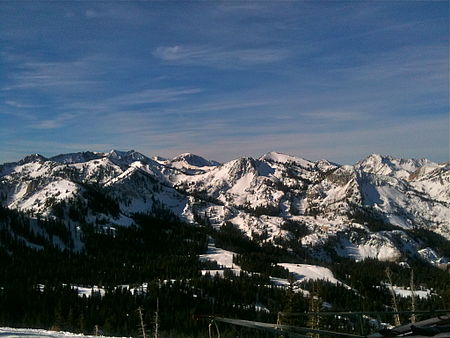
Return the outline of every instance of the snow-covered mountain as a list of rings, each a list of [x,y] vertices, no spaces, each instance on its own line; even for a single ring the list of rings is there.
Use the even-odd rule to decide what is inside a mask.
[[[147,213],[167,209],[185,221],[195,223],[206,223],[219,227],[226,222],[232,223],[250,237],[261,240],[307,246],[324,260],[330,254],[324,247],[332,247],[337,254],[358,259],[369,257],[385,260],[399,260],[406,255],[412,255],[433,262],[440,262],[439,248],[433,247],[433,243],[415,235],[419,228],[450,240],[450,163],[433,163],[425,159],[397,159],[389,156],[371,155],[353,165],[340,165],[324,160],[314,162],[302,158],[270,152],[257,159],[244,157],[221,164],[187,152],[172,159],[157,157],[150,158],[135,151],[112,151],[107,153],[87,152],[58,155],[48,159],[38,154],[28,156],[17,162],[0,165],[0,199],[3,206],[35,215],[61,218],[70,226],[80,221],[111,226],[126,226],[133,223],[132,215],[137,212]],[[74,216],[75,204],[82,215]]]

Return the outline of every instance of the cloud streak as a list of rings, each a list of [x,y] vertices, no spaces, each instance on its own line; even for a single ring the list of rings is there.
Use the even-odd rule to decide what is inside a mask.
[[[57,116],[51,119],[47,119],[41,120],[31,124],[31,128],[38,129],[54,129],[59,128],[66,124],[69,121],[79,116],[77,114],[65,113],[63,114],[57,115]]]
[[[187,64],[205,66],[229,67],[233,68],[236,67],[269,64],[279,62],[286,59],[290,56],[290,52],[286,49],[264,48],[259,48],[237,49],[199,46],[186,46],[176,45],[174,46],[165,46],[157,47],[153,52],[153,56],[169,63],[178,64]]]
[[[96,76],[101,75],[101,67],[94,67],[99,60],[95,58],[85,58],[72,61],[47,62],[31,61],[22,62],[15,66],[20,69],[10,75],[10,80],[12,84],[3,87],[2,90],[7,91],[21,89],[56,89],[60,90],[64,88],[69,88],[73,90],[77,88],[82,89],[97,83]]]
[[[316,120],[326,121],[339,122],[366,121],[372,118],[368,113],[353,111],[315,111],[313,112],[305,112],[301,113],[301,116],[311,119]]]

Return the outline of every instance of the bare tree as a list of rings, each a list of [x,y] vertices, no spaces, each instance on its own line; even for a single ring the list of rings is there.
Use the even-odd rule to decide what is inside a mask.
[[[155,314],[154,323],[154,338],[158,338],[159,336],[159,298],[158,296],[157,301]]]
[[[138,311],[138,313],[140,321],[140,325],[139,332],[141,337],[143,338],[147,338],[146,329],[145,331],[145,326],[143,318],[143,310],[140,306],[137,311]]]
[[[416,296],[414,282],[414,271],[415,270],[411,269],[410,280],[411,298],[411,311],[413,311],[410,318],[412,323],[415,323],[416,321],[416,316],[414,312],[416,311]]]
[[[398,307],[395,292],[393,287],[392,278],[392,273],[389,267],[387,268],[386,268],[385,272],[389,282],[392,299],[392,305],[393,307],[395,312],[398,312]],[[400,317],[398,313],[396,313],[395,315],[394,313],[394,318],[395,326],[400,326],[401,324]]]

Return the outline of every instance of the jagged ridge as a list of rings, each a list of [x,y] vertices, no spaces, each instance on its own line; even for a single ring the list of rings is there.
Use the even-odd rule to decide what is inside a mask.
[[[279,243],[295,240],[316,249],[318,256],[326,259],[327,253],[320,249],[326,243],[333,243],[338,254],[359,259],[370,257],[381,259],[399,259],[406,254],[421,256],[427,259],[433,255],[425,242],[411,235],[411,231],[420,227],[450,239],[450,167],[448,163],[439,164],[426,160],[401,159],[373,154],[351,166],[343,166],[324,160],[315,162],[271,151],[257,159],[245,157],[221,164],[190,153],[180,155],[170,160],[157,157],[150,158],[138,152],[113,150],[107,153],[86,152],[57,155],[48,159],[40,155],[31,155],[17,162],[0,166],[0,194],[2,206],[48,217],[63,216],[67,223],[72,222],[67,204],[77,202],[84,206],[84,222],[126,226],[133,222],[130,216],[137,212],[150,212],[156,208],[165,208],[187,222],[206,222],[216,227],[230,221],[250,236],[261,236]],[[86,184],[91,185],[118,205],[115,213],[91,207],[87,195],[93,191]],[[286,230],[287,221],[308,228],[307,234],[297,237],[292,229]],[[378,224],[375,230],[373,224]]]

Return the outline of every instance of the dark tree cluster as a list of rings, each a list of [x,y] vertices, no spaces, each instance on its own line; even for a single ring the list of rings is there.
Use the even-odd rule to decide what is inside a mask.
[[[135,214],[133,226],[115,228],[101,222],[89,224],[84,221],[67,227],[57,219],[32,219],[18,212],[0,207],[0,326],[50,328],[93,334],[96,326],[100,332],[110,335],[138,335],[138,317],[136,311],[139,307],[144,308],[144,320],[151,331],[158,301],[161,336],[192,337],[207,337],[209,321],[201,316],[212,315],[275,323],[279,312],[285,313],[284,323],[309,326],[311,318],[311,304],[316,304],[321,311],[385,310],[391,303],[389,290],[381,283],[386,280],[384,270],[390,267],[395,284],[408,286],[410,269],[393,263],[370,260],[356,262],[334,256],[329,265],[336,277],[351,287],[323,282],[295,283],[286,270],[275,264],[282,262],[314,262],[301,247],[296,250],[267,241],[257,243],[246,236],[230,222],[215,230],[208,224],[201,226],[183,223],[156,202],[150,214]],[[414,271],[418,290],[421,286],[433,289],[437,296],[417,301],[417,308],[422,310],[450,307],[450,274],[412,258],[408,263]],[[236,252],[235,262],[249,272],[235,275],[229,270],[223,271],[223,276],[202,274],[201,270],[218,269],[217,264],[199,261],[198,256],[206,251],[209,236],[214,239],[216,246]],[[351,318],[345,319],[325,316],[318,321],[323,329],[340,327],[347,332],[356,332],[357,321]],[[222,337],[266,337],[266,334],[219,323]],[[94,292],[88,297],[78,295],[77,286],[90,288],[95,285],[104,289],[104,295]],[[270,277],[288,278],[292,282],[288,288],[270,284]],[[289,230],[300,236],[307,230],[298,224],[288,224]],[[76,204],[62,206],[62,213],[67,216],[71,206],[81,215]],[[399,299],[400,309],[409,309],[409,299]],[[107,199],[99,204],[104,211],[107,203],[113,202]],[[66,243],[64,248],[55,243]]]

